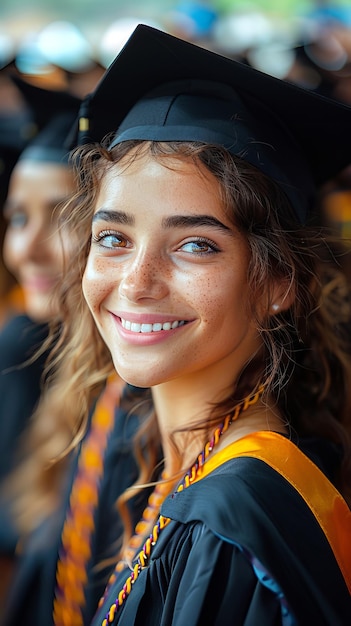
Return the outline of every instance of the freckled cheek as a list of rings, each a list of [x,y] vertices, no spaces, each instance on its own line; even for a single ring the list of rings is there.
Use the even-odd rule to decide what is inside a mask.
[[[222,291],[217,289],[218,283],[218,275],[204,276],[199,273],[187,286],[186,284],[184,292],[189,301],[198,312],[202,322],[207,323],[214,322],[217,317],[223,309]]]
[[[194,343],[191,348],[193,356],[197,359],[200,355],[204,358],[204,354],[208,353],[208,345],[217,335],[218,330],[223,324],[223,318],[225,317],[226,305],[223,296],[223,289],[219,287],[218,272],[208,275],[204,275],[204,272],[190,274],[186,279],[183,274],[183,281],[178,283],[177,292],[173,294],[173,302],[176,306],[179,300],[179,310],[181,310],[185,303],[188,305],[186,309],[190,316],[194,316],[196,325],[194,331],[201,340],[198,344]],[[184,357],[188,358],[188,350],[186,346],[184,349]],[[180,350],[178,345],[176,351]]]
[[[221,330],[225,333],[236,310],[239,313],[241,309],[241,305],[240,301],[243,290],[236,287],[233,283],[233,278],[230,276],[228,280],[223,274],[220,281],[218,274],[206,277],[200,281],[197,293],[197,305],[201,318],[202,324],[206,326],[208,330],[217,335]]]
[[[108,267],[103,259],[96,259],[93,261],[88,259],[87,265],[83,277],[82,286],[85,299],[92,312],[97,312],[105,298],[110,294],[114,287],[113,272],[109,271]]]

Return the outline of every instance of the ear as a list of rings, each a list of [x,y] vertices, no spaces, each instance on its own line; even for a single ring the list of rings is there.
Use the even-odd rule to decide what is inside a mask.
[[[286,280],[283,279],[279,281],[275,281],[272,291],[270,295],[270,301],[268,304],[269,308],[268,311],[270,315],[276,315],[283,311],[288,310],[293,303],[295,298],[294,288],[292,284]]]

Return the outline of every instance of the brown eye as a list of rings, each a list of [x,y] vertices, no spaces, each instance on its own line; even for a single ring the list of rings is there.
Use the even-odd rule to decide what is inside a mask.
[[[128,240],[123,236],[118,233],[110,231],[101,231],[97,236],[93,236],[93,241],[97,243],[101,246],[110,249],[114,249],[127,248],[129,244]]]

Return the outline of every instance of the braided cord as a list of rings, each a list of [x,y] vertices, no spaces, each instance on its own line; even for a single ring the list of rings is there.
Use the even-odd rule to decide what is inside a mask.
[[[128,577],[119,593],[107,612],[100,626],[110,626],[114,621],[117,611],[125,602],[132,590],[132,588],[143,569],[147,567],[151,555],[152,549],[155,545],[161,532],[172,520],[170,518],[160,515],[149,536],[143,546],[137,557],[137,561],[133,567],[132,572]],[[256,392],[248,396],[240,403],[236,406],[231,414],[227,415],[223,421],[215,430],[212,437],[198,456],[195,462],[185,475],[182,481],[177,487],[176,492],[181,492],[189,486],[197,479],[203,465],[215,446],[217,445],[222,435],[227,431],[229,427],[239,416],[243,412],[256,403],[263,392],[264,386],[261,385]],[[100,608],[106,596],[106,591],[99,603]],[[117,564],[115,571],[119,571],[119,564]]]

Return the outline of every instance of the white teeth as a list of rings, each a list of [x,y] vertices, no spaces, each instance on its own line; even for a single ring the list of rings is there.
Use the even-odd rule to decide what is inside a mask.
[[[143,333],[147,333],[152,332],[152,324],[141,324],[141,332]],[[137,332],[139,332],[138,330]]]
[[[167,331],[174,329],[185,324],[185,321],[179,321],[160,323],[156,323],[152,324],[144,323],[140,324],[121,318],[122,327],[133,332],[139,333],[143,333],[158,332],[162,330]]]
[[[149,327],[150,325],[150,330],[147,332],[153,332],[151,331],[157,332],[163,329],[166,330],[165,325],[166,327],[166,324],[162,325],[161,323],[156,323],[152,325],[150,323]]]

